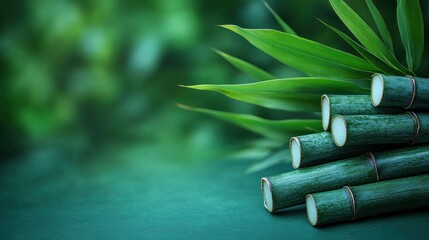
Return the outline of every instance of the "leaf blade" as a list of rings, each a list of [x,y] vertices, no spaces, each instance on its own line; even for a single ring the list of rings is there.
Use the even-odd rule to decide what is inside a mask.
[[[406,73],[415,75],[411,71],[400,64],[393,54],[391,53],[381,40],[369,26],[360,18],[358,14],[351,9],[343,0],[329,0],[332,7],[338,16],[347,27],[365,48],[381,60],[391,67]]]
[[[384,42],[390,51],[393,53],[393,44],[392,39],[385,22],[381,14],[375,5],[372,0],[366,0],[366,3],[375,22],[379,32]]]
[[[368,94],[368,90],[361,87],[358,84],[347,81],[326,78],[308,77],[303,78],[295,78],[277,79],[253,83],[243,84],[212,85],[208,84],[203,85],[183,86],[185,87],[200,90],[216,91],[234,99],[268,108],[289,111],[303,111],[316,112],[320,111],[320,96],[324,94]]]
[[[320,21],[326,26],[336,33],[345,41],[351,46],[363,57],[370,63],[374,66],[378,68],[381,72],[385,72],[387,74],[398,75],[405,74],[405,73],[398,70],[390,67],[380,60],[370,52],[352,39],[344,33],[330,25],[320,20],[318,21]]]
[[[259,68],[254,65],[247,62],[243,60],[230,55],[216,49],[213,50],[222,57],[232,65],[242,72],[243,72],[247,74],[260,81],[265,80],[274,79],[277,78],[273,75]]]
[[[280,120],[270,120],[251,115],[226,112],[192,107],[180,104],[176,104],[180,108],[206,114],[224,121],[229,122],[255,133],[268,138],[277,140],[286,141],[292,136],[306,134],[317,131],[322,131],[321,124],[321,120],[311,119],[302,119]]]
[[[223,25],[223,27],[232,31],[240,35],[253,45],[262,51],[270,55],[279,61],[294,68],[311,75],[322,76],[336,76],[339,78],[345,78],[350,79],[357,78],[361,79],[366,77],[377,70],[364,60],[353,55],[324,45],[310,40],[286,33],[268,29],[246,29],[231,25]]]
[[[270,12],[276,20],[278,23],[282,28],[284,32],[289,33],[295,35],[297,35],[297,33],[281,18],[271,7],[266,1],[263,1],[263,2],[266,7]]]
[[[397,10],[397,14],[398,24],[400,34],[406,53],[406,57],[408,68],[414,71],[417,70],[420,65],[423,56],[424,44],[424,27],[422,13],[420,5],[418,0],[398,0]]]

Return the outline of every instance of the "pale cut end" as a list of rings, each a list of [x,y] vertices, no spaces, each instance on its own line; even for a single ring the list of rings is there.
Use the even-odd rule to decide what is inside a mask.
[[[272,194],[270,186],[270,183],[268,179],[264,177],[261,181],[262,181],[262,190],[264,201],[264,205],[266,209],[270,212],[273,212],[273,205]]]
[[[379,106],[382,100],[383,95],[384,91],[384,82],[383,77],[379,74],[375,74],[372,76],[371,91],[371,99],[373,106],[377,107],[378,106]]]
[[[331,121],[330,110],[330,105],[329,98],[327,95],[323,95],[321,98],[321,105],[322,121],[322,125],[324,130],[326,131],[329,129],[330,119]]]
[[[335,115],[332,119],[331,126],[331,133],[333,141],[338,147],[340,147],[344,146],[347,140],[347,128],[346,121],[344,117],[339,115]]]
[[[290,149],[292,161],[292,166],[296,169],[300,167],[301,161],[301,148],[300,143],[298,138],[294,137],[290,139]]]
[[[312,226],[316,226],[318,218],[317,217],[317,210],[316,203],[312,195],[310,194],[309,193],[306,197],[306,202],[307,216],[309,221]]]

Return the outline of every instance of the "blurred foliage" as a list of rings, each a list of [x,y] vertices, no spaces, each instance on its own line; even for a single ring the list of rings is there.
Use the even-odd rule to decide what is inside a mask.
[[[244,113],[252,113],[277,119],[282,118],[283,114],[242,103],[218,98],[216,94],[208,94],[203,98],[190,94],[190,90],[178,89],[178,84],[221,83],[244,83],[254,81],[251,77],[237,71],[210,50],[213,46],[243,59],[250,59],[250,63],[263,68],[277,76],[301,76],[299,72],[281,65],[242,41],[239,37],[234,36],[214,25],[231,23],[254,28],[280,28],[270,13],[259,0],[219,1],[173,0],[115,1],[111,0],[87,1],[48,0],[4,1],[0,3],[0,75],[0,122],[2,159],[31,151],[48,148],[76,158],[112,146],[119,147],[134,143],[144,146],[156,146],[157,151],[178,158],[176,153],[180,153],[184,159],[203,156],[214,150],[227,146],[232,142],[252,140],[253,135],[231,126],[226,126],[206,117],[182,111],[174,106],[176,102]],[[336,18],[327,1],[311,0],[303,6],[301,1],[277,1],[268,2],[300,35],[348,50],[338,37],[328,31],[314,19],[308,16],[318,16],[328,21]]]

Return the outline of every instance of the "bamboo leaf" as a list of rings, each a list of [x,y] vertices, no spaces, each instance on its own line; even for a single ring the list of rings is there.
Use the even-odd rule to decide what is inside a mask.
[[[384,20],[381,14],[376,7],[372,0],[366,0],[366,3],[375,22],[379,32],[384,42],[392,54],[394,52],[393,47],[392,39]]]
[[[240,59],[227,54],[221,51],[214,49],[214,51],[224,58],[227,61],[239,70],[249,75],[258,80],[264,80],[275,79],[276,77],[265,71],[247,62]]]
[[[313,41],[290,34],[268,29],[264,30],[256,29],[245,29],[232,25],[224,25],[223,27],[232,31],[242,36],[254,46],[285,64],[311,75],[322,76],[335,76],[339,78],[356,79],[369,78],[367,77],[377,70],[366,61],[353,55],[321,44]]]
[[[246,174],[250,174],[261,171],[270,167],[281,164],[282,163],[291,162],[290,151],[289,153],[289,148],[285,147],[283,147],[283,148],[275,150],[274,151],[274,152],[269,154],[265,159],[252,165],[246,170]]]
[[[189,110],[206,114],[224,121],[232,123],[243,128],[271,139],[286,141],[292,136],[306,134],[313,132],[315,132],[307,129],[314,129],[318,131],[322,131],[321,124],[321,120],[305,119],[281,120],[270,120],[261,118],[256,116],[244,114],[240,114],[218,111],[200,108],[191,107],[184,105],[178,104],[178,107],[183,108],[181,109]]]
[[[351,46],[370,63],[377,68],[382,72],[389,74],[396,75],[400,75],[404,74],[404,73],[397,70],[388,66],[383,62],[366,49],[342,32],[326,23],[320,20],[318,21],[320,21],[326,26],[332,30],[336,33]]]
[[[193,89],[215,91],[219,92],[231,98],[269,108],[290,111],[301,111],[316,112],[320,111],[320,96],[324,94],[368,94],[368,89],[361,88],[357,83],[342,80],[338,80],[326,78],[306,77],[304,78],[296,78],[278,79],[246,84],[214,85],[205,85],[183,86]]]
[[[295,35],[297,35],[297,33],[281,18],[271,7],[266,1],[263,1],[263,2],[266,7],[270,12],[276,20],[281,27],[282,27],[284,32],[289,33]]]
[[[413,71],[417,70],[420,65],[423,54],[424,46],[424,26],[421,8],[418,0],[398,0],[397,11],[397,16],[400,35],[406,52],[406,57],[408,68]]]
[[[352,33],[361,43],[364,47],[378,58],[384,62],[391,67],[405,73],[410,74],[414,74],[399,63],[392,53],[389,50],[386,46],[370,27],[342,0],[329,0],[331,5],[336,13],[342,21]]]

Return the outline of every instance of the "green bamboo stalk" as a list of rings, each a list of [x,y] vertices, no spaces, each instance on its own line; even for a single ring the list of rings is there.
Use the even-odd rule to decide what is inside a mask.
[[[295,169],[303,167],[311,166],[334,161],[358,155],[370,151],[376,151],[386,149],[387,145],[364,145],[339,147],[334,144],[332,140],[331,133],[327,132],[321,132],[319,133],[311,134],[294,137],[291,137],[289,147],[292,161],[292,165]]]
[[[399,107],[405,109],[418,109],[429,110],[429,79],[410,76],[401,77],[403,76],[389,76],[381,74],[375,74],[372,76],[371,97],[371,101],[375,107]]]
[[[428,142],[429,126],[429,113],[417,113],[409,112],[404,114],[392,115],[351,115],[347,116],[343,115],[337,115],[332,118],[332,123],[331,132],[334,143],[340,147],[347,145],[381,144],[402,143],[421,143]]]
[[[306,195],[306,205],[308,218],[311,225],[316,226],[337,222],[354,220],[386,213],[429,206],[429,174],[415,176],[357,186],[347,186],[337,190]]]
[[[363,115],[403,113],[405,111],[399,108],[381,107],[376,108],[372,104],[371,99],[369,95],[323,95],[321,98],[322,125],[326,132],[330,127],[330,123],[332,116],[337,115]]]
[[[405,148],[400,150],[390,151],[375,154],[371,153],[347,159],[306,168],[299,169],[276,176],[262,178],[261,183],[262,192],[266,209],[270,212],[305,203],[306,194],[319,192],[336,189],[346,185],[357,185],[374,182],[381,180],[417,174],[424,172],[429,172],[429,145],[422,145],[417,147]],[[377,158],[383,159],[379,164]],[[411,161],[409,159],[416,159]]]
[[[264,198],[264,204],[267,210],[270,212],[304,203],[306,194],[311,193],[335,189],[348,184],[358,185],[377,181],[377,177],[375,165],[373,161],[367,156],[363,155],[354,158],[296,170],[278,176],[262,178],[261,185]]]
[[[389,180],[391,179],[405,177],[413,175],[421,174],[427,172],[429,168],[429,147],[428,143],[423,145],[415,146],[405,148],[401,148],[389,151],[376,152],[372,153],[371,152],[372,156],[375,160],[380,181]],[[406,154],[403,153],[406,151]]]

